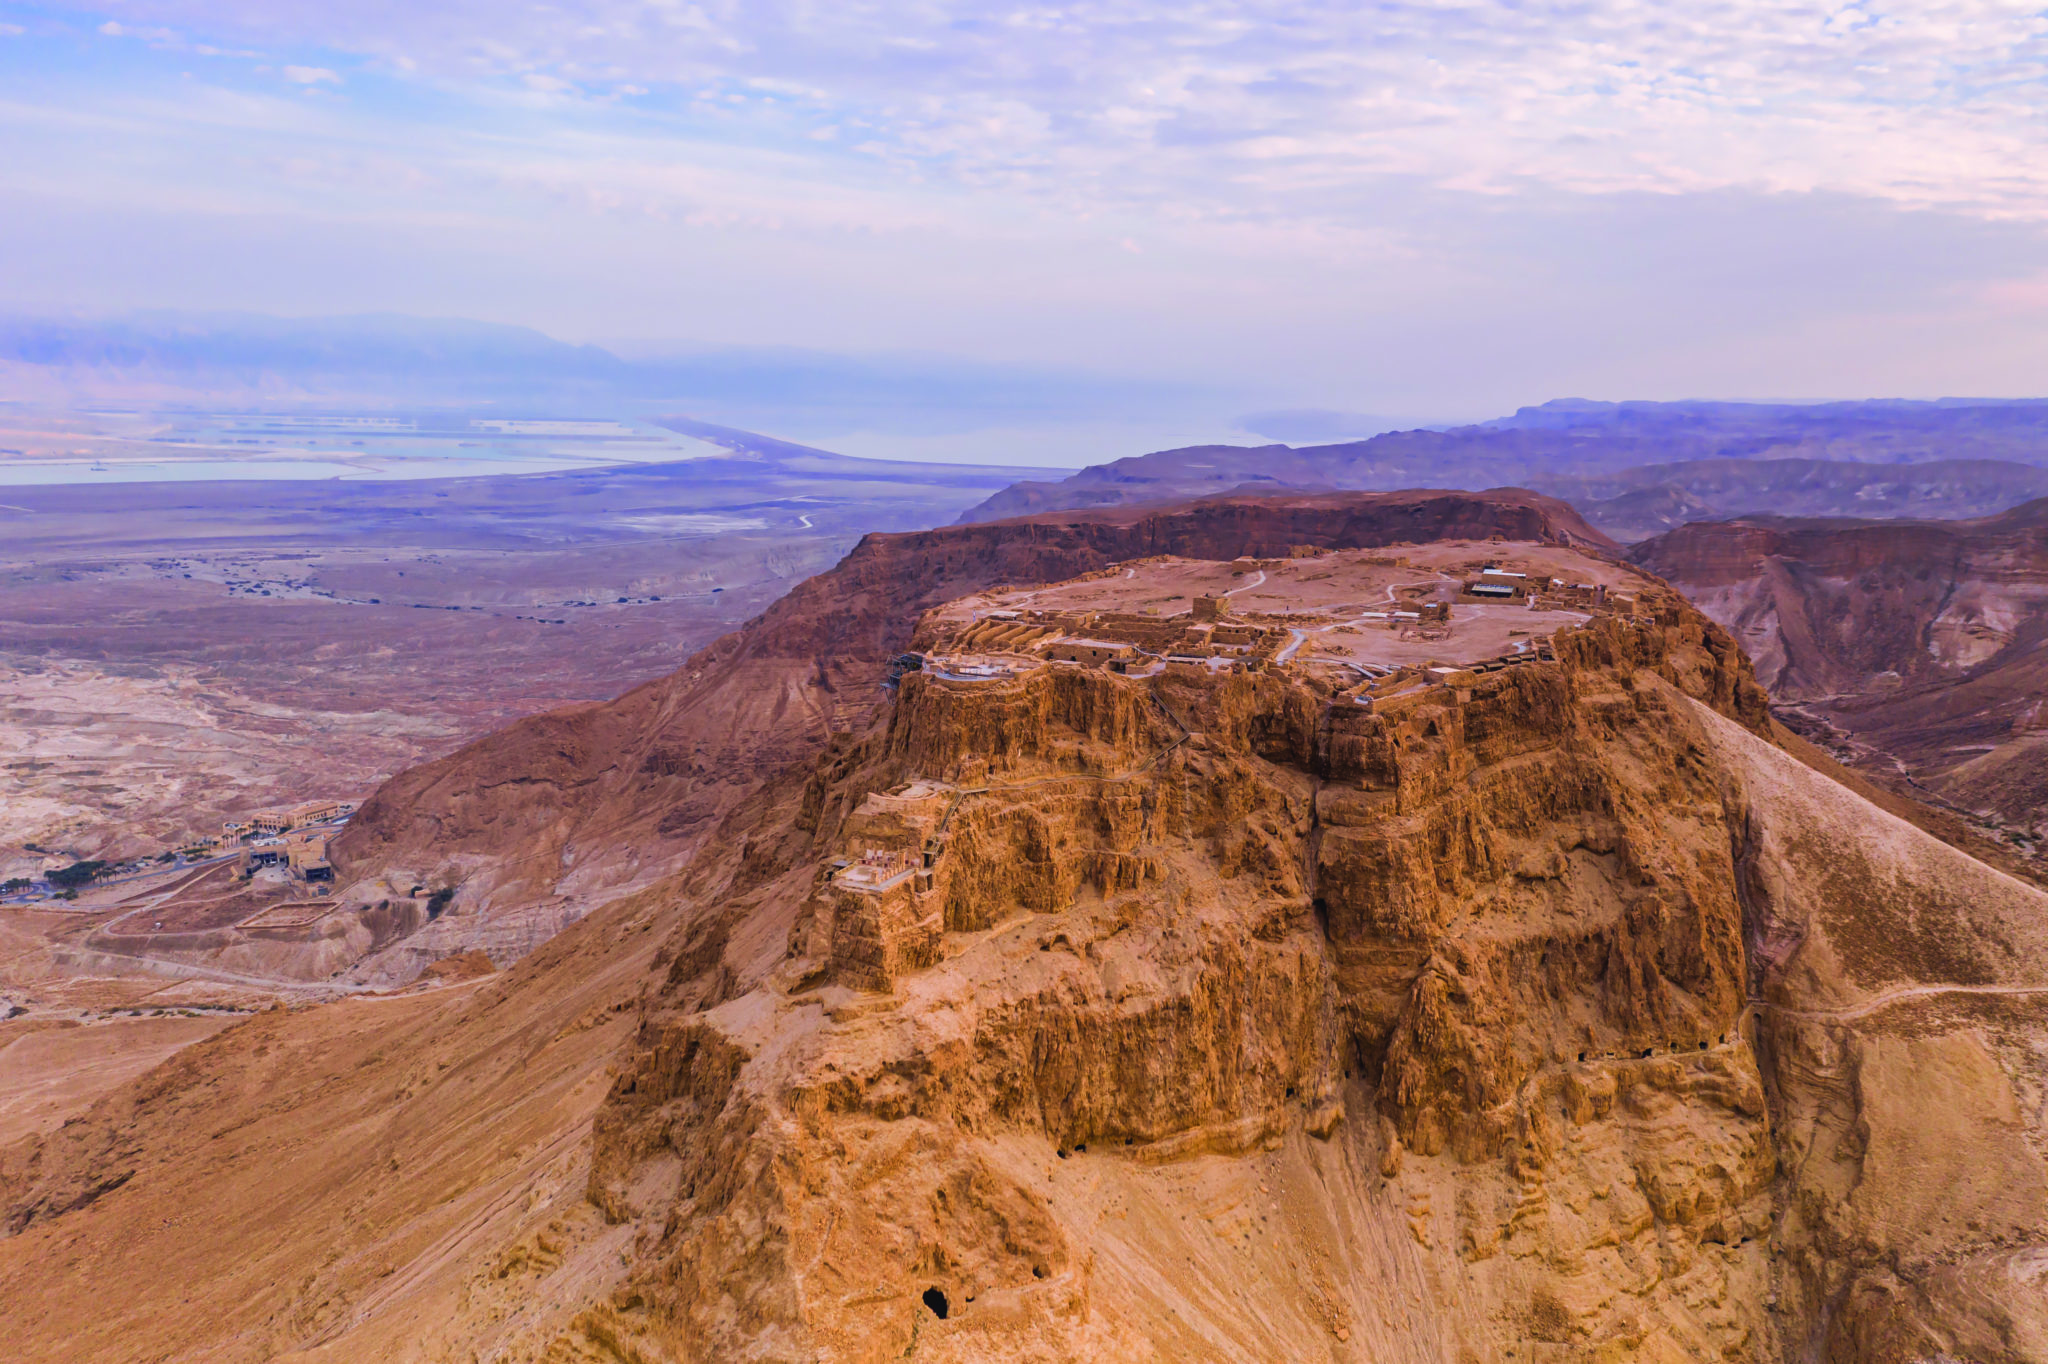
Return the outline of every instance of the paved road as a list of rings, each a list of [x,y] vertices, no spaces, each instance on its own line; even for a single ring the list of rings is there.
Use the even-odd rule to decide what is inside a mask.
[[[53,958],[62,961],[71,958],[81,959],[80,965],[90,964],[82,959],[101,958],[122,962],[132,962],[146,971],[188,979],[201,979],[280,991],[342,995],[372,992],[376,987],[332,982],[302,982],[235,972],[218,968],[96,947],[61,948],[52,953]]]
[[[180,859],[171,863],[154,865],[144,870],[117,877],[98,879],[87,884],[94,889],[120,885],[145,878],[209,866],[240,856],[239,848],[236,852],[190,861]],[[296,832],[320,830],[331,834],[345,826],[348,821],[344,819],[322,822],[301,826]],[[38,897],[30,893],[24,893],[16,896],[0,897],[0,902],[22,903]]]

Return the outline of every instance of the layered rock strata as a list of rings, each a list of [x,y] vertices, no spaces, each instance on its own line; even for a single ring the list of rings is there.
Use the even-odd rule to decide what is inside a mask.
[[[1996,516],[1969,521],[1876,521],[1764,518],[1687,526],[1631,549],[1632,558],[1680,588],[1740,639],[1787,719],[1883,779],[1906,778],[1914,793],[1993,818],[2025,854],[2047,852],[2048,808],[2048,607],[2048,501],[2034,501]]]
[[[878,893],[851,890],[806,856],[760,889],[793,905],[789,952],[744,993],[700,952],[676,969],[598,1126],[591,1191],[610,1215],[663,1228],[608,1331],[681,1358],[933,1357],[1492,1358],[1518,1333],[1580,1351],[1764,1351],[1775,1148],[1745,1003],[1743,917],[1720,787],[1700,737],[1699,702],[1758,725],[1764,701],[1727,637],[1672,603],[1658,620],[1604,619],[1557,641],[1558,658],[1368,709],[1275,674],[1139,679],[1054,667],[990,686],[911,676],[889,718],[817,768],[801,800],[804,853],[837,848],[876,793],[915,779],[951,795],[910,876]],[[1243,1209],[1219,1246],[1211,1202]],[[1256,1171],[1259,1195],[1230,1186]]]
[[[1117,673],[1056,665],[973,683],[921,672],[729,802],[682,872],[593,912],[511,970],[447,991],[269,1015],[223,1033],[53,1137],[0,1154],[0,1292],[21,1358],[269,1360],[1355,1360],[1402,1361],[2043,1359],[2040,1293],[2048,1233],[2048,898],[1891,818],[1773,746],[1763,696],[1733,640],[1667,590],[1644,584],[1635,617],[1602,616],[1552,639],[1551,657],[1360,702],[1293,671]],[[77,1276],[123,1289],[83,1310]]]
[[[870,722],[892,658],[906,648],[921,612],[944,601],[998,584],[1055,581],[1129,559],[1167,553],[1226,559],[1246,555],[1285,556],[1294,545],[1357,548],[1449,538],[1522,540],[1608,551],[1614,547],[1561,502],[1513,489],[1482,493],[1417,492],[1216,499],[1194,505],[867,536],[835,570],[805,581],[756,620],[694,656],[684,668],[608,702],[539,715],[394,778],[373,796],[330,847],[344,898],[369,903],[405,894],[415,885],[459,887],[452,910],[423,935],[368,962],[356,975],[377,984],[406,979],[432,958],[478,946],[510,961],[609,898],[674,873],[704,849],[723,816],[768,776],[817,752],[829,736]]]

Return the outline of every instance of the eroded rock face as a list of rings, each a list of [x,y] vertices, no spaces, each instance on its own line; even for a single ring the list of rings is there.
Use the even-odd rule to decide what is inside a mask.
[[[1703,716],[1703,736],[1727,787],[1749,941],[1753,1003],[1780,1163],[1773,1291],[1789,1357],[1836,1361],[1952,1358],[2027,1361],[2048,1358],[2042,1295],[2048,1231],[2048,899],[2037,889],[1962,855],[1832,783],[1816,782],[1801,764],[1714,716]]]
[[[401,772],[370,798],[330,850],[347,896],[372,902],[420,885],[462,887],[453,909],[425,940],[372,959],[356,974],[379,983],[407,979],[435,957],[482,946],[502,963],[520,956],[606,900],[674,873],[704,852],[727,815],[769,776],[818,752],[830,736],[871,722],[890,659],[908,646],[921,612],[943,601],[1001,583],[1055,581],[1146,554],[1285,555],[1295,545],[1354,548],[1447,538],[1499,538],[1611,550],[1616,548],[1561,501],[1511,489],[1476,493],[1419,491],[1212,499],[1190,506],[1104,512],[865,537],[837,568],[801,583],[760,617],[692,657],[683,668],[607,702],[531,717],[441,759]]]
[[[1910,774],[1920,789],[2033,834],[2048,833],[2040,812],[2048,806],[2048,752],[2041,700],[2048,680],[2048,501],[2033,502],[1973,521],[1881,521],[1768,518],[1688,525],[1631,548],[1631,558],[1669,580],[1736,636],[1754,660],[1759,678],[1802,730],[1846,743],[1874,774]]]
[[[1249,1357],[1491,1358],[1518,1336],[1623,1356],[1763,1353],[1775,1150],[1756,1053],[1744,1029],[1744,933],[1724,804],[1688,693],[1754,725],[1763,699],[1726,637],[1672,601],[1657,621],[1602,620],[1559,641],[1559,657],[1367,709],[1278,675],[1124,677],[1055,667],[991,685],[908,678],[890,716],[815,772],[803,805],[825,852],[875,793],[915,779],[952,784],[945,821],[908,877],[880,893],[849,891],[798,856],[770,893],[801,900],[785,959],[752,990],[701,1010],[696,976],[670,984],[689,1003],[654,1015],[599,1124],[591,1190],[611,1215],[662,1229],[606,1330],[683,1358],[937,1358],[1240,1357],[1250,1319],[1276,1333]],[[1285,1202],[1356,1199],[1329,1242],[1304,1227],[1281,1235],[1297,1273],[1218,1262],[1201,1194],[1160,1188],[1267,1164]],[[1408,1298],[1377,1316],[1341,1286],[1381,1279]],[[1104,1209],[1122,1200],[1175,1207],[1128,1228]],[[1237,1300],[1251,1285],[1272,1309],[1247,1320]],[[1164,1291],[1181,1315],[1168,1328],[1152,1299]],[[950,1304],[943,1324],[922,1297],[929,1288]],[[1085,1196],[1061,1176],[1087,1170]]]
[[[1734,641],[1667,590],[1647,587],[1637,617],[1599,616],[1522,661],[1358,699],[1287,671],[1116,673],[1055,665],[977,683],[921,672],[725,803],[683,871],[568,928],[516,967],[444,993],[263,1016],[53,1137],[0,1155],[1,1291],[28,1359],[129,1359],[135,1330],[79,1331],[72,1264],[136,1286],[119,1310],[160,1321],[172,1357],[242,1360],[1270,1360],[1418,1361],[2043,1359],[2038,1299],[2048,1227],[2048,898],[1883,813],[1774,746],[1761,692]],[[317,1190],[287,1234],[269,1230],[281,1173]],[[177,1214],[203,1181],[215,1206],[262,1210],[184,1231]],[[258,1292],[236,1275],[256,1234],[280,1236]]]

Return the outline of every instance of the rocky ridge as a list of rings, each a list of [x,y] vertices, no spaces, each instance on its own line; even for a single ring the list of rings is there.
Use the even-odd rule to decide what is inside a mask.
[[[1631,558],[1675,584],[1741,640],[1788,720],[1881,776],[1907,779],[1919,793],[1995,819],[2021,838],[2021,852],[2047,833],[2040,816],[2048,795],[2048,646],[2048,501],[2036,501],[1992,517],[1957,522],[1756,518],[1688,526],[1633,548]]]
[[[801,584],[754,621],[696,655],[680,671],[602,704],[560,710],[519,722],[442,759],[404,771],[378,791],[330,848],[348,900],[368,904],[405,896],[417,885],[458,887],[452,913],[354,969],[355,980],[402,983],[439,956],[478,947],[508,962],[607,899],[675,872],[705,846],[720,818],[764,778],[873,716],[890,659],[907,647],[920,612],[942,601],[1000,583],[1055,581],[1126,559],[1167,553],[1226,559],[1246,554],[1285,555],[1294,544],[1350,549],[1446,538],[1531,540],[1607,551],[1616,548],[1562,503],[1525,493],[1403,493],[1219,499],[1180,508],[1054,516],[1005,525],[866,536],[837,568]]]
[[[1634,616],[1603,616],[1554,638],[1551,660],[1461,673],[1366,708],[1286,671],[1135,678],[1061,666],[971,685],[921,673],[731,799],[681,872],[594,911],[510,971],[451,989],[266,1016],[204,1043],[55,1137],[0,1157],[0,1290],[25,1358],[118,1358],[145,1330],[163,1358],[678,1360],[1103,1358],[1409,1360],[2042,1358],[2048,898],[1889,817],[1772,746],[1764,696],[1734,640],[1667,589],[1643,583]],[[285,1167],[296,1215],[248,1277],[243,1251]],[[80,1272],[135,1286],[82,1324],[69,1286]],[[189,1214],[174,1209],[199,1179],[211,1196]]]
[[[1318,445],[1209,445],[1157,451],[1088,467],[1056,482],[1026,480],[1009,485],[963,515],[965,523],[1060,510],[1151,504],[1222,494],[1431,486],[1494,487],[1506,481],[1569,501],[1599,530],[1628,542],[1690,522],[1766,512],[1808,516],[1970,517],[1991,514],[2048,492],[2043,463],[2044,410],[2040,404],[1836,404],[1805,408],[1731,404],[1594,404],[1559,401],[1478,426],[1389,432],[1364,440]]]

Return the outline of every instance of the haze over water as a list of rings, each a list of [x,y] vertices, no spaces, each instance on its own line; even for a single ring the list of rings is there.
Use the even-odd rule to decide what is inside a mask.
[[[743,349],[756,369],[779,347],[862,364],[866,390],[726,405],[717,418],[743,426],[781,410],[780,435],[852,453],[1067,466],[1207,439],[1340,439],[1404,424],[1482,419],[1556,396],[1793,398],[2031,393],[2048,351],[2048,158],[2042,145],[2048,22],[2033,6],[1763,1],[1675,12],[1618,3],[1079,5],[677,9],[619,0],[564,7],[52,0],[1,4],[0,306],[24,315],[107,318],[148,310],[328,317],[381,311],[519,325],[639,361]],[[932,362],[979,367],[966,388]]]

